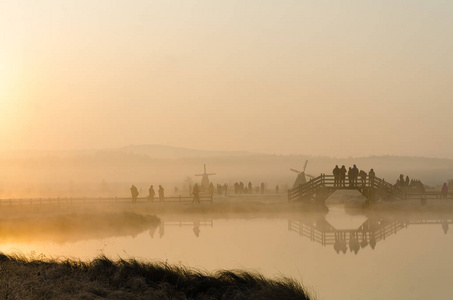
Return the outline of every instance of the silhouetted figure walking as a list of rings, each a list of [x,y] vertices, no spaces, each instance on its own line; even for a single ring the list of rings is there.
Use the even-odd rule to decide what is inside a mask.
[[[199,194],[199,189],[197,184],[195,184],[193,188],[193,199],[192,203],[200,203]]]
[[[266,185],[262,182],[260,186],[260,188],[261,194],[264,194],[265,186]]]
[[[334,180],[334,186],[339,186],[340,184],[340,169],[337,164],[333,170]]]
[[[162,202],[164,201],[164,189],[160,184],[158,189],[159,197],[159,201]]]
[[[136,204],[135,203],[137,202],[137,198],[139,194],[137,187],[134,185],[132,185],[130,189],[132,198],[132,203]]]
[[[156,195],[152,184],[149,189],[148,202],[154,202],[155,195]]]
[[[276,194],[280,193],[279,192],[279,185],[276,185],[275,191],[276,189]]]

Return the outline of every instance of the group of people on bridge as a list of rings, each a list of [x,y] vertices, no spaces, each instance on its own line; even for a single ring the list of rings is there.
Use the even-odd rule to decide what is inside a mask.
[[[346,170],[346,168],[343,164],[340,169],[337,164],[333,170],[334,180],[334,187],[346,187],[346,173],[348,178],[349,183],[349,187],[358,187],[358,181],[360,178],[360,184],[365,187],[366,183],[367,175],[369,179],[369,185],[373,185],[372,184],[375,178],[375,172],[371,168],[368,174],[363,170],[359,170],[354,163],[353,167],[349,167],[349,170]]]

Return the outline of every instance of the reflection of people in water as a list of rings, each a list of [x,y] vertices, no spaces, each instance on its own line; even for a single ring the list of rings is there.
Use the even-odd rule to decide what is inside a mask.
[[[447,221],[443,221],[445,222],[442,222],[442,227],[444,234],[447,234],[449,227],[449,223],[448,225]]]
[[[193,221],[193,231],[196,237],[199,237],[200,231],[200,221]]]
[[[354,252],[356,255],[360,249],[360,246],[358,240],[357,232],[350,232],[349,247],[351,252]]]
[[[349,245],[349,250],[357,254],[361,248],[365,248],[369,245],[374,250],[378,242],[385,240],[387,236],[394,234],[412,224],[437,224],[441,225],[443,231],[446,235],[449,229],[449,224],[453,224],[453,217],[435,218],[429,217],[426,219],[422,216],[418,218],[400,219],[387,214],[380,216],[370,216],[360,227],[353,229],[337,229],[325,219],[325,215],[319,215],[315,219],[311,217],[306,219],[294,220],[288,220],[288,230],[298,233],[300,235],[322,244],[324,246],[329,245],[333,245],[334,250],[338,253],[342,252],[346,253]]]
[[[162,220],[159,226],[159,234],[160,238],[162,238],[164,234],[164,223]]]
[[[341,251],[344,255],[347,251],[347,247],[345,237],[343,233],[336,233],[335,236],[334,250],[338,253],[337,254]]]
[[[370,245],[373,250],[375,249],[376,243],[376,239],[374,234],[375,233],[371,234],[370,239]]]
[[[150,233],[151,238],[154,238],[154,235],[157,229],[157,227],[154,227],[149,230],[149,235]]]

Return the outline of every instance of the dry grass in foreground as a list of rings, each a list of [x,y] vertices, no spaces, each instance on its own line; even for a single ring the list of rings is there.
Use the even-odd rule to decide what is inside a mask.
[[[101,298],[112,299],[310,299],[300,284],[291,279],[285,278],[277,280],[269,280],[260,275],[239,271],[220,271],[214,274],[208,274],[197,271],[189,270],[183,267],[170,266],[164,263],[144,263],[133,259],[114,261],[102,256],[90,262],[72,261],[74,260],[56,261],[28,260],[23,257],[0,255],[0,299],[97,299]]]

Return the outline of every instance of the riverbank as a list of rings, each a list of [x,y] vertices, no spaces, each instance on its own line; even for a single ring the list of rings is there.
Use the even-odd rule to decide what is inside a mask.
[[[21,257],[0,254],[0,298],[5,299],[96,299],[100,298],[111,299],[310,299],[300,284],[294,280],[286,278],[274,279],[267,279],[260,275],[241,271],[219,271],[212,274],[179,266],[171,266],[163,263],[140,262],[133,259],[113,261],[105,257],[100,257],[92,261],[86,262],[71,260],[31,260]]]

